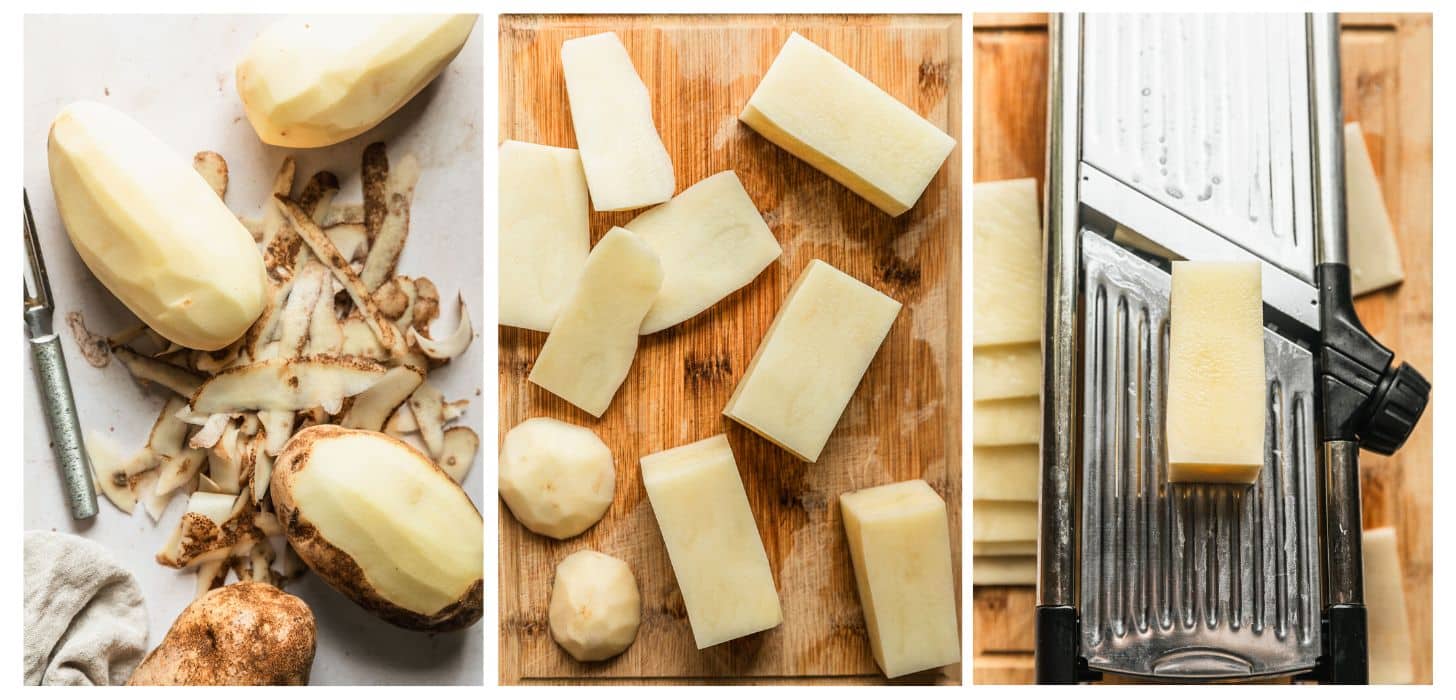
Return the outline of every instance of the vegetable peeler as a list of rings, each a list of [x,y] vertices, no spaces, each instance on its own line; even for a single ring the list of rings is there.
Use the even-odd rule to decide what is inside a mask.
[[[1369,668],[1362,584],[1359,449],[1390,455],[1402,445],[1424,412],[1431,385],[1365,331],[1354,312],[1347,259],[1338,29],[1335,15],[1061,15],[1052,19],[1044,250],[1045,314],[1035,678],[1043,684],[1096,680],[1102,672],[1174,681],[1292,676],[1324,683],[1366,683]],[[1261,263],[1267,391],[1264,468],[1253,486],[1168,484],[1165,429],[1170,257],[1194,260],[1243,260]]]
[[[97,502],[91,466],[83,442],[76,408],[59,335],[53,331],[52,320],[54,304],[41,249],[27,194],[23,192],[24,224],[24,238],[29,266],[24,281],[24,313],[25,327],[56,461],[62,473],[72,518],[79,520],[91,519],[97,512]]]

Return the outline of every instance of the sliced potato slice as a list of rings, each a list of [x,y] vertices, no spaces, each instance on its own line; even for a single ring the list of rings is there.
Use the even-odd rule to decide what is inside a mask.
[[[206,381],[192,397],[191,407],[194,412],[216,413],[255,410],[296,411],[332,403],[336,404],[369,388],[385,373],[385,368],[374,362],[354,357],[321,356],[268,360],[241,367],[228,369]]]

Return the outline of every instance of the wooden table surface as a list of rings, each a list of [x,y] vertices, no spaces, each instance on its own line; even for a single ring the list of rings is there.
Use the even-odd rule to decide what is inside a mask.
[[[1403,284],[1362,297],[1356,304],[1361,319],[1373,334],[1432,379],[1432,28],[1430,15],[1346,15],[1342,17],[1342,65],[1345,119],[1361,123],[1396,231],[1406,276]],[[973,16],[974,113],[973,180],[984,181],[1033,176],[1044,179],[1047,52],[1046,17],[1037,13]],[[1431,616],[1432,612],[1432,420],[1435,400],[1403,449],[1390,459],[1362,451],[1361,461],[1365,527],[1394,525],[1397,529],[1412,638],[1416,681],[1428,684],[1432,676]],[[974,594],[974,677],[976,683],[1026,683],[1032,680],[1034,590],[1029,587],[976,587]]]
[[[532,416],[550,416],[593,428],[611,447],[617,466],[616,499],[601,523],[577,538],[560,543],[525,531],[502,506],[500,525],[501,682],[878,682],[882,679],[871,657],[837,505],[841,492],[912,478],[925,478],[948,502],[955,571],[960,563],[961,150],[956,148],[915,208],[894,219],[737,122],[737,115],[791,31],[800,31],[959,140],[961,115],[960,19],[956,16],[672,16],[502,16],[500,26],[500,138],[575,147],[558,53],[563,40],[609,30],[619,34],[652,96],[654,118],[675,166],[678,190],[725,169],[734,169],[784,248],[784,255],[748,286],[682,325],[642,339],[632,371],[600,421],[525,381],[546,334],[507,328],[500,329],[500,432]],[[806,464],[719,415],[791,285],[812,258],[821,258],[905,304],[818,463]],[[778,587],[785,619],[778,628],[701,651],[695,649],[679,592],[639,476],[639,457],[725,432],[730,440]],[[547,608],[554,567],[565,555],[587,547],[623,558],[632,566],[643,596],[643,621],[635,644],[618,658],[595,664],[577,664],[549,639]],[[592,214],[593,238],[632,217],[632,213]],[[909,678],[909,682],[960,682],[959,665]]]

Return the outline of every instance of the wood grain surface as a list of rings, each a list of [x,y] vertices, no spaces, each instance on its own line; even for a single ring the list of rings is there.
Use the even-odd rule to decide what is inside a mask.
[[[1355,303],[1361,319],[1374,335],[1432,379],[1432,184],[1431,19],[1429,15],[1346,15],[1342,17],[1342,64],[1345,119],[1361,122],[1396,230],[1406,275],[1404,284],[1363,297]],[[973,16],[973,180],[986,181],[1032,176],[1044,179],[1047,52],[1046,16],[1019,14]],[[1431,681],[1432,421],[1434,402],[1404,448],[1391,458],[1361,453],[1364,520],[1367,527],[1390,525],[1397,527],[1411,630],[1415,679],[1426,684]],[[973,658],[975,683],[1028,683],[1033,680],[1032,631],[1035,597],[1032,587],[975,587]]]
[[[960,533],[961,165],[957,147],[913,210],[894,219],[740,124],[735,118],[791,31],[803,33],[959,140],[961,109],[960,19],[955,16],[504,16],[500,20],[500,138],[572,147],[576,146],[558,55],[563,40],[609,30],[620,35],[652,97],[654,118],[675,166],[678,191],[725,168],[735,170],[783,247],[784,255],[748,286],[682,325],[642,339],[632,371],[599,421],[525,380],[546,334],[500,328],[500,432],[531,416],[550,416],[591,427],[611,446],[617,465],[616,499],[601,523],[579,537],[561,543],[527,532],[501,507],[500,535],[501,682],[877,682],[882,679],[871,657],[837,504],[841,492],[912,478],[925,478],[947,501],[959,592]],[[720,415],[792,283],[811,259],[821,258],[905,304],[817,464],[805,464]],[[639,476],[639,457],[725,432],[730,440],[780,593],[785,622],[778,628],[701,651],[695,649],[679,591]],[[637,577],[643,600],[643,621],[635,645],[616,659],[594,664],[577,664],[550,640],[546,610],[555,565],[565,554],[588,547],[626,559]],[[955,666],[905,679],[909,682],[959,683],[960,668]],[[592,215],[593,238],[632,217],[632,213]]]

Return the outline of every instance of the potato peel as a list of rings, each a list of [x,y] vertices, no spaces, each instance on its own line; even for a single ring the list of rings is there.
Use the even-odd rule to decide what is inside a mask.
[[[472,430],[444,426],[461,415],[469,401],[446,402],[437,388],[426,385],[427,373],[445,357],[458,356],[460,329],[437,341],[428,332],[440,309],[439,291],[428,278],[399,275],[395,271],[408,235],[413,194],[421,172],[417,159],[406,154],[391,167],[383,143],[369,145],[363,156],[364,202],[338,203],[339,177],[323,170],[300,183],[293,157],[282,160],[260,218],[240,218],[264,256],[269,278],[265,310],[243,336],[225,348],[210,352],[177,348],[143,325],[103,341],[141,385],[157,384],[172,392],[140,451],[126,462],[104,436],[88,444],[103,495],[129,514],[140,501],[155,521],[179,491],[188,494],[186,511],[156,560],[169,567],[196,569],[198,594],[225,584],[230,576],[280,584],[306,571],[292,547],[267,540],[285,537],[270,495],[275,456],[296,432],[311,425],[336,423],[367,428],[408,427],[457,482],[469,471],[480,441]],[[193,165],[219,197],[227,195],[227,162],[217,153],[200,152]],[[425,414],[423,431],[410,403]],[[462,308],[462,327],[470,323]],[[465,347],[474,331],[466,330]]]
[[[410,397],[409,405],[419,427],[420,435],[432,459],[438,459],[443,448],[443,410],[444,398],[440,391],[427,382],[421,384]]]
[[[414,191],[420,175],[419,162],[411,155],[406,155],[389,171],[386,184],[385,212],[371,240],[371,245],[360,277],[367,289],[372,291],[393,275],[408,236],[410,213]]]
[[[472,429],[462,426],[457,426],[444,431],[441,454],[437,459],[437,464],[458,483],[462,483],[472,467],[475,455],[480,445],[480,438]]]
[[[408,335],[410,342],[419,348],[427,357],[437,360],[450,360],[462,354],[468,347],[474,335],[467,309],[462,295],[458,298],[459,310],[459,322],[449,337],[439,341],[434,340],[422,334],[414,327],[409,328]]]
[[[342,284],[383,347],[390,350],[392,356],[402,346],[396,329],[382,317],[368,290],[329,239],[302,211],[297,204],[280,196],[277,201],[285,217],[293,227]]]
[[[228,167],[225,160],[220,154],[210,151],[200,151],[194,155],[193,164],[194,170],[206,181],[209,186],[220,199],[224,199],[228,185]]]
[[[190,404],[193,411],[211,413],[256,410],[296,411],[336,402],[366,390],[386,372],[385,368],[377,363],[359,358],[320,355],[295,358],[266,360],[241,367],[231,368],[210,378],[193,394]]]
[[[134,378],[145,384],[156,384],[183,396],[191,396],[201,385],[203,381],[202,377],[187,369],[171,363],[144,356],[125,346],[115,346],[112,353],[124,365]]]
[[[416,368],[405,366],[399,366],[389,370],[379,381],[367,390],[357,395],[350,409],[339,423],[342,427],[379,431],[395,408],[403,404],[425,379],[425,374]]]

